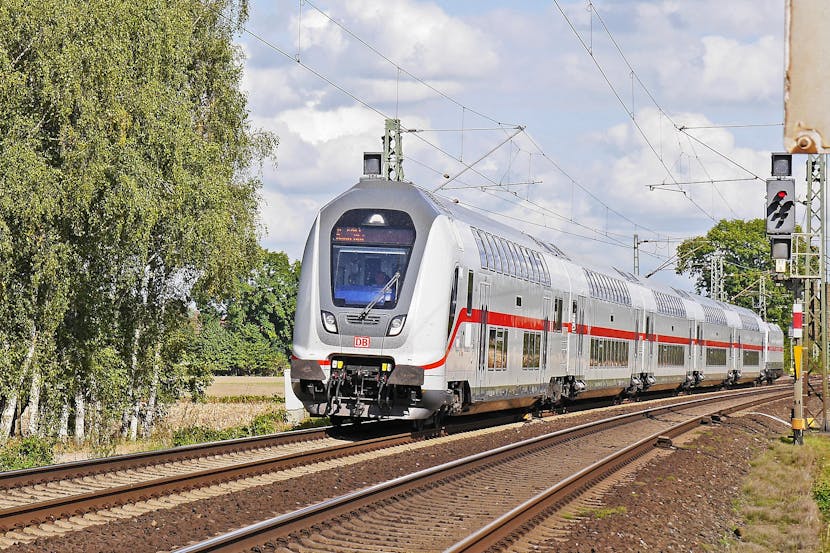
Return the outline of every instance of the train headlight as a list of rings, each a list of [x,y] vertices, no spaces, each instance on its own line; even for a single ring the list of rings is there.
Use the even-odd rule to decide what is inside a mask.
[[[335,316],[331,313],[326,311],[321,311],[321,316],[323,325],[326,331],[333,333],[338,333],[338,330]]]
[[[403,328],[406,319],[406,315],[398,315],[391,320],[388,328],[387,335],[390,336],[396,336],[400,334]]]

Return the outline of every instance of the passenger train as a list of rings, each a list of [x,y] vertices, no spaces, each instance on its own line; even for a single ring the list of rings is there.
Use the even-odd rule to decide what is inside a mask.
[[[408,183],[364,175],[359,182],[320,210],[304,249],[294,331],[291,376],[293,390],[312,416],[329,416],[335,424],[347,419],[410,419],[416,421],[442,416],[515,408],[536,408],[581,398],[635,395],[646,390],[685,389],[775,380],[783,370],[783,332],[749,310],[660,285],[620,269],[586,265],[572,259],[556,245],[486,217]]]

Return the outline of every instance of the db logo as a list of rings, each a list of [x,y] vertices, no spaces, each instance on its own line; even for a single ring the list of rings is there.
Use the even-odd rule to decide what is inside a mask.
[[[354,347],[359,348],[369,348],[371,341],[370,337],[366,336],[354,336]]]

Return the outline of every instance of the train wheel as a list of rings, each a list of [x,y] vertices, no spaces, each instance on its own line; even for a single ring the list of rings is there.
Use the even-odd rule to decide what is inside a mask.
[[[425,419],[417,419],[412,421],[412,427],[413,431],[420,432],[424,430],[425,423]]]

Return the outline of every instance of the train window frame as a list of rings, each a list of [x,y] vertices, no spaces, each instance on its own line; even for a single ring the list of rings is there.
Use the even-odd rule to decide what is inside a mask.
[[[508,245],[507,247],[508,241],[501,237],[497,237],[499,242],[499,246],[503,252],[504,258],[507,264],[507,269],[505,273],[511,276],[514,272],[514,263],[512,257],[509,252]]]
[[[487,366],[488,370],[499,371],[506,371],[508,364],[509,329],[502,327],[495,327],[491,326],[488,333],[487,362]]]
[[[493,251],[489,248],[491,247],[488,240],[486,238],[487,233],[483,231],[479,230],[482,242],[485,252],[487,260],[487,264],[485,269],[490,270],[494,270],[495,265]]]
[[[493,252],[494,264],[493,269],[495,272],[502,273],[502,261],[498,251],[495,244],[495,237],[489,233],[485,233],[485,236],[489,242]]]
[[[533,331],[524,331],[522,339],[522,370],[540,370],[542,361],[542,336],[541,332]]]
[[[519,257],[516,250],[517,245],[512,242],[508,242],[509,250],[510,248],[510,253],[514,261],[514,270],[512,276],[516,278],[520,278],[520,264]]]
[[[479,251],[479,255],[480,263],[482,268],[486,268],[487,264],[487,257],[480,234],[479,228],[471,227],[474,239],[477,245]]]
[[[458,291],[458,282],[460,271],[459,267],[455,265],[451,287],[449,309],[448,322],[447,339],[449,340],[452,334],[456,315],[458,299],[457,297]]]
[[[530,267],[532,272],[532,278],[533,282],[541,282],[541,273],[537,264],[534,256],[532,250],[526,249],[529,260]]]
[[[530,279],[530,274],[527,259],[525,255],[524,248],[520,245],[517,246],[520,257],[522,272],[522,278],[528,280]]]

